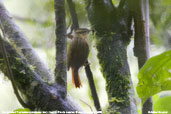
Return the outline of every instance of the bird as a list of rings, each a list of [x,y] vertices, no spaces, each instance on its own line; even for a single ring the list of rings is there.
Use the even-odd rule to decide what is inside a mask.
[[[80,28],[75,31],[75,34],[71,41],[68,51],[67,56],[67,63],[68,71],[71,67],[72,73],[72,80],[73,86],[74,84],[76,88],[80,88],[82,86],[78,71],[79,71],[79,68],[83,66],[85,63],[88,57],[89,51],[88,39],[88,35],[91,30],[90,30],[86,28]]]

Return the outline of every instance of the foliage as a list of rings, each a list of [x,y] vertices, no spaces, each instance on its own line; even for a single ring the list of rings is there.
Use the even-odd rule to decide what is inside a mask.
[[[154,2],[153,0],[149,0],[150,4],[150,21],[151,19],[150,28],[150,34],[151,42],[156,45],[156,44],[159,45],[159,46],[164,44],[165,47],[170,48],[171,40],[171,20],[170,22],[171,18],[171,9],[170,11],[171,1],[169,0],[157,0]]]
[[[21,114],[22,113],[29,114],[30,110],[31,109],[26,108],[24,109],[17,109],[13,111],[15,112],[11,114]]]
[[[155,100],[153,100],[154,102],[154,111],[157,111],[155,112],[159,111],[163,112],[161,111],[167,111],[168,113],[166,114],[171,114],[171,107],[170,109],[171,105],[170,102],[171,104],[171,96],[167,96],[163,97],[159,97],[155,98]],[[154,99],[154,96],[153,98]]]
[[[26,23],[22,23],[23,28],[22,29],[28,38],[32,45],[40,50],[42,47],[47,55],[47,57],[45,58],[48,62],[49,66],[53,68],[55,58],[54,60],[54,55],[55,51],[54,46],[55,34],[54,30],[55,30],[53,6],[53,0],[44,0],[43,2],[40,0],[34,1],[36,0],[29,0],[31,1],[23,0],[25,5],[21,4],[25,7],[29,7],[27,12],[23,12],[24,7],[20,12],[22,12],[22,16],[30,18],[32,20],[27,20]],[[150,27],[150,36],[152,43],[156,45],[157,43],[158,45],[167,44],[167,45],[164,46],[171,46],[169,43],[171,43],[171,22],[170,24],[171,16],[171,12],[170,8],[171,4],[171,0],[158,0],[156,1],[150,0],[150,22],[151,20]],[[166,74],[164,73],[160,74],[159,71],[165,72],[164,71],[159,64],[161,64],[163,60],[164,61],[162,57],[161,61],[157,58],[157,63],[153,62],[148,65],[155,66],[153,67],[157,69],[150,69],[150,73],[154,70],[155,71],[156,70],[158,74],[157,75],[153,75],[151,74],[146,75],[145,70],[149,71],[147,70],[149,69],[143,67],[144,71],[140,71],[139,77],[141,77],[142,83],[140,80],[138,87],[136,88],[139,88],[138,92],[141,97],[142,98],[146,98],[164,90],[163,85],[162,84],[166,85],[164,87],[168,86],[167,88],[170,88],[169,87],[166,82],[167,76],[162,76]],[[81,26],[89,26],[87,21],[87,17],[83,0],[73,0],[76,5],[76,8],[79,19],[79,22]],[[66,10],[66,15],[67,27],[71,21],[69,13],[69,10]],[[117,6],[120,0],[112,0],[112,2]],[[98,66],[94,63],[90,65],[94,65],[94,67]],[[41,50],[41,55],[43,59],[44,53],[43,55]],[[154,104],[154,108],[156,107],[157,108],[155,103]],[[95,54],[93,54],[89,56],[93,56]],[[153,88],[157,86],[157,89]],[[161,104],[160,103],[162,102],[155,102]],[[22,0],[20,0],[20,4]],[[66,7],[67,9],[67,5],[66,3]],[[16,14],[15,12],[12,14]],[[158,69],[155,67],[159,67]],[[16,20],[19,21],[21,20]],[[164,67],[165,63],[163,66]]]
[[[163,53],[157,56],[150,58],[141,69],[138,75],[139,81],[138,85],[137,86],[137,92],[140,98],[142,98],[143,102],[143,103],[151,96],[152,96],[157,93],[162,91],[171,90],[171,50],[168,51]]]

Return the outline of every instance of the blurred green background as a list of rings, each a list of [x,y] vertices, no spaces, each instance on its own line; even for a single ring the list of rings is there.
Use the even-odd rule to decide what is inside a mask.
[[[54,72],[55,64],[55,18],[53,6],[53,0],[3,0],[4,4],[14,19],[16,23],[21,29],[21,30],[25,35],[29,41],[33,46],[41,58],[49,67]],[[150,51],[150,56],[154,56],[171,48],[171,0],[156,0],[154,1],[150,0],[150,38],[151,42]],[[105,89],[105,81],[100,71],[100,67],[98,63],[96,56],[97,52],[95,48],[95,44],[93,40],[93,34],[90,34],[90,38],[89,41],[91,49],[89,57],[90,65],[92,69],[101,105],[103,109],[107,107],[108,103],[107,102],[107,95]],[[89,105],[88,107],[83,101],[90,105],[93,109],[95,111],[94,105],[93,104],[89,87],[87,79],[83,68],[80,69],[80,74],[83,87],[77,90],[72,84],[71,76],[71,72],[69,70],[68,74],[68,92],[86,111],[90,111]],[[19,108],[22,108],[18,102],[13,92],[10,81],[6,78],[0,72],[0,111],[12,111]],[[154,110],[167,111],[171,104],[167,101],[171,101],[171,92],[168,91],[160,93],[154,97]],[[138,71],[137,59],[134,56],[133,51],[134,43],[133,38],[128,47],[128,59],[131,73],[131,77],[135,88],[138,81],[137,77]],[[84,0],[73,0],[76,5],[76,10],[78,15],[80,27],[84,27],[91,28],[91,27],[88,21],[87,15],[85,9],[85,5]],[[66,5],[66,16],[67,28],[71,24],[71,20],[68,9],[67,4]],[[138,108],[140,113],[141,105],[140,100],[135,92],[135,96],[137,103]],[[118,5],[119,0],[112,0],[115,5]],[[71,41],[68,39],[68,43]],[[168,113],[171,114],[171,112]]]

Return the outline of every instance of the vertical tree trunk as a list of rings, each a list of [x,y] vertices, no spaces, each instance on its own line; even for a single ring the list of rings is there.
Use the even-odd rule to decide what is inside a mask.
[[[148,56],[149,59],[149,55],[150,51],[149,53],[150,49],[150,38],[149,33],[150,35],[149,26],[149,0],[142,0],[142,9],[143,13],[144,17],[143,15],[145,22],[146,37],[147,48],[146,51],[148,52],[145,52],[149,54],[147,54]],[[153,111],[153,100],[151,96],[144,104],[142,108],[142,114],[147,114],[149,110],[150,111]]]
[[[98,55],[99,62],[101,66],[101,70],[106,81],[106,90],[107,90],[110,107],[109,108],[109,113],[116,113],[120,112],[122,114],[131,114],[131,110],[129,94],[130,84],[130,73],[128,64],[127,59],[127,46],[129,42],[131,34],[130,24],[131,26],[131,21],[128,10],[128,2],[122,1],[122,4],[117,8],[115,8],[110,0],[105,0],[105,2],[102,0],[86,0],[87,4],[88,4],[87,8],[89,20],[96,34],[96,47],[98,51]]]
[[[149,43],[150,45],[149,36],[149,13],[148,0],[134,0],[134,19],[135,35],[135,42],[134,53],[137,58],[138,58],[138,63],[140,69],[145,63],[149,57]],[[152,98],[149,98],[144,104],[142,108],[142,114],[147,114],[148,112],[153,110]]]
[[[67,69],[66,65],[67,47],[66,30],[65,13],[65,5],[64,0],[54,0],[55,9],[56,23],[56,62],[55,75],[55,79],[56,83],[60,84],[65,90],[64,89],[64,94],[68,93],[67,92],[67,75],[66,71]]]
[[[108,36],[104,37],[98,37],[97,40],[97,44],[98,56],[100,64],[102,68],[102,72],[104,77],[106,81],[106,90],[107,90],[110,107],[109,108],[114,111],[119,112],[120,112],[123,114],[131,114],[131,110],[130,103],[129,94],[128,90],[130,89],[130,75],[129,68],[127,60],[126,44],[121,41],[121,37],[117,37],[120,35],[118,33],[115,37],[115,35],[112,37]]]

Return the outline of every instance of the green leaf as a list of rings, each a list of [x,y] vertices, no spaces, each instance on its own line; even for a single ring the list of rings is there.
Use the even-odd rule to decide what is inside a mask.
[[[157,56],[150,58],[140,70],[138,76],[139,81],[136,90],[137,88],[137,92],[140,98],[142,98],[143,103],[151,96],[162,91],[164,91],[171,90],[171,50],[168,51],[163,53]]]
[[[170,104],[171,100],[171,96],[164,96],[166,97],[161,97],[155,100],[154,103],[154,111],[158,112],[157,111],[163,112],[161,111],[166,112],[167,110],[167,114],[171,114],[171,107],[170,109],[171,105],[171,102]],[[161,113],[160,112],[160,114],[161,114]]]
[[[17,109],[13,111],[15,112],[11,114],[19,114],[24,113],[25,114],[29,114],[30,110],[31,109],[25,108],[23,109]]]

